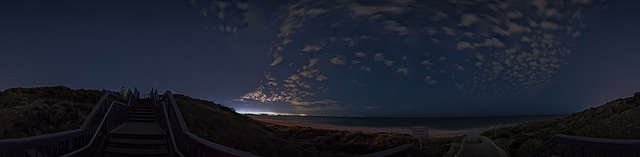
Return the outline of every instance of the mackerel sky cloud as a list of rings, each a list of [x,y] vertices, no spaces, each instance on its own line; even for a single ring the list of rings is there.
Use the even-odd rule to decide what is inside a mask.
[[[640,73],[633,72],[633,67],[639,67],[637,47],[639,31],[639,1],[574,0],[566,1],[542,0],[525,1],[463,0],[392,0],[369,2],[351,0],[317,1],[306,0],[296,1],[209,0],[177,1],[135,1],[123,6],[121,1],[100,3],[91,1],[73,0],[63,3],[0,2],[0,52],[0,66],[9,68],[0,68],[0,89],[27,86],[67,85],[73,88],[116,89],[123,85],[129,87],[165,89],[227,105],[239,111],[265,112],[316,115],[377,116],[457,116],[544,114],[572,113],[640,90]]]

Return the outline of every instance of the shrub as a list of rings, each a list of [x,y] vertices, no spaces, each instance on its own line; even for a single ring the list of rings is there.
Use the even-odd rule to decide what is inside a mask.
[[[538,138],[531,138],[529,139],[528,139],[519,146],[517,150],[516,150],[519,155],[523,155],[533,150],[542,145],[544,141]]]
[[[69,117],[64,106],[66,106],[69,104],[64,102],[59,102],[52,105],[49,105],[45,103],[45,102],[41,100],[38,100],[33,103],[32,104],[32,114],[35,119],[39,121],[43,121],[50,125],[56,126],[57,125],[65,120]]]
[[[8,91],[3,92],[1,96],[0,97],[2,98],[0,101],[0,107],[4,108],[8,108],[12,107],[21,106],[27,105],[28,103],[27,99],[22,95],[18,93],[14,92],[10,90],[6,90]]]

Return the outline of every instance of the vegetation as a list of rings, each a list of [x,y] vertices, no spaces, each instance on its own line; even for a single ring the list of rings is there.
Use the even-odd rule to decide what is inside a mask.
[[[104,93],[104,91],[92,90],[73,90],[67,87],[60,86],[54,87],[22,88],[13,88],[0,92],[0,127],[0,138],[18,138],[58,132],[70,130],[79,128],[90,111]]]
[[[510,127],[498,127],[485,132],[484,135],[493,139],[495,143],[511,153],[512,156],[520,156],[542,145],[547,140],[556,134],[564,134],[591,137],[621,139],[640,139],[640,120],[637,115],[640,115],[640,92],[634,94],[634,97],[619,99],[609,102],[601,106],[593,107],[581,112],[575,113],[561,119],[538,122],[530,122]]]
[[[292,141],[287,140],[270,132],[268,128],[261,123],[250,118],[239,114],[235,112],[231,109],[209,101],[195,99],[177,94],[173,96],[175,97],[189,130],[193,133],[205,139],[230,147],[260,155],[269,156],[305,156],[309,154],[318,154],[312,149],[308,149]]]
[[[210,141],[255,154],[266,156],[350,156],[375,152],[409,143],[418,146],[418,140],[403,134],[391,133],[380,133],[370,134],[359,132],[315,129],[306,127],[291,127],[268,124],[264,124],[246,116],[236,113],[233,109],[209,101],[199,100],[178,94],[174,95],[191,132]],[[104,91],[92,90],[75,90],[62,86],[54,87],[20,88],[13,88],[0,92],[0,138],[18,138],[60,132],[79,128],[93,107],[104,93]],[[425,152],[433,156],[442,156],[449,151],[451,144],[461,141],[461,137],[454,138],[432,139],[423,142]]]
[[[350,156],[371,153],[387,149],[406,144],[410,144],[419,145],[418,140],[405,134],[391,133],[375,133],[371,134],[359,132],[331,130],[315,129],[309,127],[293,126],[285,126],[270,124],[264,124],[246,116],[237,113],[230,108],[208,101],[195,99],[177,94],[174,95],[185,120],[190,131],[195,134],[210,141],[255,154],[265,156]],[[444,156],[449,150],[452,144],[461,141],[463,137],[455,137],[453,138],[432,139],[424,141],[424,146],[423,150],[431,156]]]
[[[237,113],[231,108],[208,101],[195,99],[183,95],[175,94],[175,98],[186,122],[191,132],[210,141],[241,150],[264,156],[350,156],[371,153],[391,148],[405,144],[413,144],[418,146],[418,140],[405,134],[391,133],[367,133],[347,131],[315,129],[307,127],[295,126],[283,126],[271,124],[264,124],[246,116]],[[13,88],[0,92],[0,138],[18,138],[58,132],[79,128],[92,108],[105,91],[91,90],[74,90],[61,86],[55,87],[21,88]],[[508,127],[499,126],[489,130],[483,134],[514,156],[520,156],[538,147],[555,134],[565,134],[592,137],[623,139],[640,139],[640,120],[637,115],[640,115],[640,91],[633,97],[611,101],[604,105],[573,114],[561,119],[538,122],[530,122]],[[449,138],[429,139],[424,142],[422,150],[431,156],[453,156],[459,147],[462,140],[462,136]]]

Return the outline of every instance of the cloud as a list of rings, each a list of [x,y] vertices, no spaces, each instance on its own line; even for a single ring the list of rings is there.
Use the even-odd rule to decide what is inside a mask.
[[[558,17],[559,15],[559,13],[557,9],[553,8],[550,8],[545,11],[545,16],[552,17]]]
[[[531,28],[517,24],[518,23],[509,22],[507,23],[508,29],[506,30],[510,33],[516,33],[527,32],[531,32]]]
[[[492,39],[487,39],[483,42],[485,43],[474,43],[475,48],[476,47],[480,46],[491,47],[503,47],[506,45],[496,38],[490,38]]]
[[[406,7],[405,6],[410,2],[398,2],[394,4],[388,4],[380,6],[361,5],[356,2],[349,5],[355,16],[366,16],[370,18],[371,19],[376,19],[376,14],[390,13],[393,14],[401,14],[405,12]]]
[[[380,61],[384,60],[385,56],[384,58],[384,53],[375,53],[374,57],[374,61]]]
[[[388,66],[392,66],[394,62],[395,61],[388,60],[384,60],[384,63]]]
[[[407,35],[408,33],[408,27],[400,24],[400,23],[397,22],[392,20],[387,20],[386,22],[385,20],[385,24],[384,28],[391,31],[399,33],[397,34],[399,35]]]
[[[460,23],[458,23],[458,26],[470,27],[470,26],[478,21],[478,17],[476,15],[472,14],[464,14],[461,16]]]
[[[437,32],[436,28],[431,27],[427,27],[426,29],[425,27],[427,34],[428,35],[432,36],[437,34],[438,30]]]
[[[571,34],[571,36],[575,38],[580,36],[581,34],[581,32],[579,31],[577,31]]]
[[[546,29],[558,29],[559,27],[558,25],[549,21],[541,21],[543,22],[539,22],[541,23],[539,24],[541,28]]]
[[[439,20],[445,19],[449,17],[446,13],[438,12],[436,12],[434,16],[430,17],[430,20],[433,21],[441,21]]]
[[[340,103],[337,101],[326,99],[322,99],[324,100],[312,101],[291,101],[290,103],[293,105],[300,105],[305,106],[310,105],[321,104],[325,104]]]
[[[327,79],[328,79],[328,77],[322,74],[318,75],[319,76],[315,79],[318,81],[323,81]]]
[[[554,42],[554,36],[551,34],[543,34],[543,40],[542,38],[541,42],[546,44],[550,44]]]
[[[237,8],[243,10],[247,10],[249,5],[248,2],[243,2],[237,1],[236,4]]]
[[[266,79],[270,81],[274,81],[277,79],[275,78],[270,76],[270,73],[265,73],[264,77],[265,75],[265,78],[268,78]]]
[[[531,20],[529,21],[529,25],[533,27],[537,27],[538,25],[535,21]]]
[[[397,68],[396,72],[399,73],[401,73],[406,76],[408,75],[408,69],[406,68]]]
[[[270,66],[275,66],[283,61],[283,57],[281,56],[277,56],[279,57],[276,57],[272,63],[271,62]]]
[[[291,80],[295,81],[300,79],[300,76],[296,74],[292,74],[289,78]]]
[[[431,76],[427,76],[426,75],[425,80],[429,85],[434,85],[438,83],[437,81],[433,80]]]
[[[500,27],[496,26],[493,26],[492,29],[493,32],[503,36],[506,36],[510,34],[509,32],[505,30]]]
[[[381,109],[384,107],[377,105],[373,105],[369,106],[363,106],[364,109]]]
[[[372,70],[372,68],[370,67],[365,66],[361,66],[360,68],[361,70],[371,72]]]
[[[587,4],[591,2],[591,0],[571,0],[571,3],[580,4]]]
[[[505,68],[502,66],[503,65],[498,62],[493,61],[492,63],[493,65],[493,72],[496,74],[500,74],[498,73],[502,72]]]
[[[470,48],[472,49],[475,47],[468,42],[464,41],[460,41],[457,45],[458,50],[462,50],[466,48]]]
[[[511,19],[517,19],[522,17],[524,15],[519,11],[515,11],[513,12],[509,12],[507,13],[507,17]]]
[[[222,1],[192,0],[190,2],[195,9],[198,10],[200,15],[206,19],[210,21],[211,25],[205,25],[203,26],[206,30],[211,31],[223,33],[227,33],[231,34],[235,33],[239,30],[248,26],[247,13],[248,15],[248,3],[244,2],[237,2],[233,3]]]
[[[480,53],[476,53],[476,58],[481,61],[483,61],[485,56],[485,55]]]
[[[441,27],[445,33],[445,34],[453,36],[456,34],[454,29],[452,29],[448,27]]]
[[[342,66],[346,65],[347,60],[346,62],[345,58],[347,57],[340,55],[336,55],[335,57],[330,59],[331,63],[333,63],[333,64]]]
[[[283,22],[280,26],[280,33],[276,36],[279,37],[285,38],[297,33],[298,29],[302,28],[303,24],[305,20],[302,19],[305,19],[312,18],[316,16],[324,13],[328,11],[327,9],[312,9],[301,7],[289,7],[286,9],[288,9],[285,17]],[[285,45],[287,44],[282,44]]]
[[[539,11],[543,11],[546,7],[548,3],[546,0],[532,0],[531,3],[537,8],[538,8]]]
[[[421,5],[401,6],[391,1],[383,2],[385,6],[380,5],[376,6],[353,0],[338,1],[338,8],[332,8],[322,4],[297,2],[282,8],[285,13],[289,10],[289,15],[283,13],[280,33],[287,36],[278,36],[282,41],[273,45],[270,52],[275,66],[281,62],[286,65],[268,69],[273,72],[291,71],[300,77],[300,81],[325,80],[324,76],[311,70],[325,68],[318,65],[320,60],[343,66],[326,66],[336,68],[348,68],[351,73],[367,73],[358,71],[372,71],[372,66],[379,66],[384,69],[385,65],[393,66],[394,70],[377,69],[377,72],[398,73],[408,75],[408,69],[398,68],[418,64],[426,69],[412,69],[412,76],[423,77],[428,74],[435,78],[425,79],[424,85],[440,84],[444,86],[463,85],[465,90],[483,90],[526,89],[542,82],[549,82],[549,76],[563,64],[563,57],[571,50],[571,40],[564,40],[579,35],[582,28],[582,12],[577,15],[575,9],[555,9],[570,7],[551,1],[530,1],[523,5],[499,2],[471,1],[477,7],[486,11],[493,8],[494,13],[479,14],[472,12],[454,12],[448,13],[438,12],[438,8],[422,7]],[[298,41],[297,37],[313,36],[314,32],[308,30],[307,25],[317,23],[320,18],[313,19],[304,12],[313,12],[317,13],[343,9],[343,8],[357,16],[366,16],[356,18],[364,20],[356,23],[356,25],[377,23],[381,31],[364,34],[320,35],[318,40],[310,41],[308,45]],[[391,53],[386,51],[395,47],[375,50],[366,46],[374,44],[390,32],[394,34],[422,33],[424,39],[438,39],[422,47],[412,38],[405,39],[407,45],[416,47],[431,55],[420,56],[420,52]],[[280,96],[288,101],[300,98],[297,102],[307,101],[309,97],[304,97],[292,91],[279,92],[292,89],[282,87],[287,83],[301,91],[306,90],[305,85],[314,87],[308,91],[318,92],[321,85],[331,82],[317,82],[310,85],[289,80],[291,83],[286,82],[288,75],[279,75],[277,81],[264,81],[265,93],[270,97]],[[454,41],[458,50],[465,51],[464,54],[442,54],[438,48],[430,48],[437,40],[446,43]],[[434,23],[415,23],[398,17],[409,16],[414,12],[407,9],[415,9],[419,12],[428,13],[422,20],[441,21]],[[325,45],[338,43],[345,44],[353,41],[357,39],[358,47],[350,47],[351,51],[338,47],[326,47]],[[451,76],[462,72],[470,74],[454,79],[448,80]],[[482,24],[484,29],[467,29],[468,26],[476,26]],[[296,60],[305,57],[319,57],[306,63],[307,59]],[[302,49],[309,52],[322,51],[322,53],[300,53]],[[319,27],[330,27],[331,23],[316,25]],[[453,57],[439,62],[440,56]],[[404,54],[408,55],[407,60],[399,60]],[[445,65],[454,60],[460,64]],[[384,63],[379,65],[371,64],[372,61]],[[335,28],[351,27],[343,24]],[[318,95],[317,99],[330,95]],[[402,51],[402,45],[395,45]],[[287,63],[280,57],[287,57]],[[471,79],[464,76],[476,76]],[[337,53],[344,56],[336,57]],[[372,60],[364,59],[371,56]],[[447,74],[441,74],[445,69]],[[412,61],[419,63],[408,63]]]
[[[307,45],[300,51],[307,52],[314,51],[318,51],[322,49],[323,48],[315,45]]]
[[[465,32],[463,35],[467,37],[473,37],[474,33],[469,32]]]
[[[421,64],[424,65],[429,65],[434,64],[430,61],[428,60],[425,60],[421,61]]]
[[[263,93],[263,87],[262,86],[253,91],[245,94],[238,99],[235,100],[237,101],[241,101],[243,102],[247,100],[253,100],[261,102],[270,102],[275,101],[273,98],[266,96],[267,95]]]
[[[443,56],[439,58],[440,63],[441,62],[446,60],[448,58],[444,56]]]
[[[301,71],[299,74],[299,75],[307,78],[311,78],[314,77],[313,73],[309,71]]]
[[[314,66],[318,63],[319,59],[317,58],[310,58],[309,60],[309,64],[304,66],[303,65],[303,70],[306,70]]]

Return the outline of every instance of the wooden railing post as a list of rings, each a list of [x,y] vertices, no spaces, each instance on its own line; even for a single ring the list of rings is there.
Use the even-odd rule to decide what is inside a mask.
[[[583,147],[579,146],[572,146],[571,148],[572,152],[572,156],[576,156],[579,157],[583,156]]]

